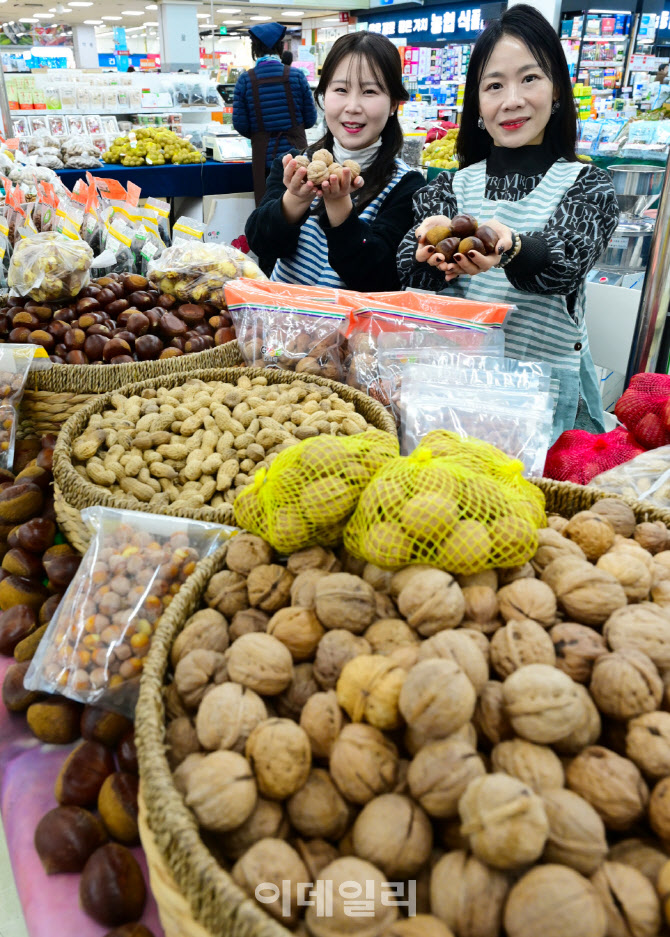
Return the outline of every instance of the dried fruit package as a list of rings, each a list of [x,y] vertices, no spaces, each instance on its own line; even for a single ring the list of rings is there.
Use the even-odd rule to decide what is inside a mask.
[[[432,429],[443,429],[455,432],[464,437],[471,436],[492,444],[513,458],[521,460],[527,476],[541,476],[552,435],[554,400],[549,390],[550,379],[548,366],[528,364],[510,360],[509,370],[499,371],[480,369],[451,369],[412,365],[408,368],[401,392],[401,452],[410,452]]]
[[[173,245],[162,252],[160,256],[148,264],[147,276],[161,292],[175,297],[181,302],[210,303],[221,309],[227,306],[223,287],[228,281],[241,277],[264,280],[265,276],[256,264],[237,249],[222,243],[202,243],[196,240],[178,241],[176,229],[173,233]]]
[[[346,329],[348,309],[335,304],[281,297],[255,288],[247,282],[240,281],[226,285],[225,291],[228,310],[233,320],[241,353],[247,365],[254,367],[270,367],[317,375],[339,381],[344,379],[344,363],[347,353]]]
[[[8,345],[0,345],[0,468],[10,469],[13,463],[15,440],[19,406],[28,374],[37,351],[46,356],[44,350],[34,345],[26,344]]]
[[[93,536],[77,572],[47,629],[25,678],[25,687],[62,695],[87,703],[99,703],[132,717],[134,710],[142,667],[161,616],[200,560],[210,555],[234,532],[234,528],[200,522],[95,506],[82,512],[82,517],[92,530]]]
[[[546,524],[543,493],[522,476],[523,465],[488,443],[443,431],[435,431],[428,434],[411,455],[390,461],[378,471],[363,493],[344,533],[344,546],[353,555],[383,568],[396,568],[415,563],[434,565],[451,573],[470,574],[489,568],[523,565],[537,550],[537,529]]]
[[[608,493],[627,496],[639,500],[647,501],[656,506],[666,509],[670,508],[670,444],[641,454],[623,464],[598,475],[591,480],[590,485]]]
[[[89,245],[80,240],[73,240],[64,234],[53,232],[43,232],[22,240],[16,244],[9,267],[8,280],[12,296],[29,297],[38,302],[66,300],[76,296],[90,281],[90,269],[93,253]]]
[[[330,545],[340,541],[343,529],[365,487],[379,468],[398,457],[398,442],[391,434],[375,429],[346,438],[323,435],[305,440],[279,454],[268,470],[256,472],[253,484],[239,494],[234,505],[236,522],[245,529],[261,536],[280,552],[288,554],[312,545]]]

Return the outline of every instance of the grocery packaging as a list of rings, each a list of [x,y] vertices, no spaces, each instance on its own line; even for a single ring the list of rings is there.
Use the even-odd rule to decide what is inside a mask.
[[[167,129],[141,128],[128,135],[116,136],[109,147],[102,154],[101,159],[106,163],[120,163],[125,166],[162,165],[166,163],[181,164],[201,163],[205,159],[190,142],[182,138],[172,131]]]
[[[78,295],[83,287],[87,286],[90,280],[89,271],[93,254],[91,248],[85,243],[55,232],[42,232],[26,238],[16,245],[10,263],[8,281],[13,296],[30,298],[39,302],[46,301],[68,300]]]
[[[617,402],[614,412],[617,417],[641,445],[648,449],[670,444],[670,409],[668,405],[670,398],[670,375],[642,373],[633,376],[627,388]]]
[[[32,660],[24,681],[26,688],[61,694],[82,702],[99,703],[129,715],[133,714],[140,673],[161,615],[200,560],[214,551],[231,534],[231,529],[204,523],[96,507],[85,510],[83,518],[93,532],[92,540],[77,573],[50,623],[36,655]]]
[[[163,293],[173,296],[182,302],[208,302],[220,309],[225,308],[225,296],[223,288],[228,281],[242,276],[252,279],[264,279],[264,275],[254,262],[249,259],[240,251],[224,244],[203,243],[193,240],[187,242],[174,244],[148,265],[147,274],[151,282]]]
[[[544,472],[545,476],[560,481],[569,481],[584,485],[588,484],[592,478],[632,459],[646,451],[624,427],[618,427],[608,433],[602,434],[592,434],[584,430],[569,430],[561,434],[548,451]]]
[[[650,503],[657,507],[665,509],[670,508],[670,446],[664,446],[634,456],[624,463],[595,476],[590,481],[590,485],[610,494],[621,495]]]
[[[11,469],[14,459],[14,450],[19,406],[30,367],[37,349],[35,345],[0,345],[0,469]]]
[[[289,553],[316,544],[331,545],[340,541],[344,527],[365,487],[379,468],[398,454],[397,440],[387,433],[372,429],[350,437],[319,436],[304,441],[279,454],[267,471],[256,473],[253,483],[235,499],[235,518],[239,526],[265,538],[280,553]],[[316,410],[315,415],[321,416],[322,411]],[[309,425],[309,419],[300,425]]]

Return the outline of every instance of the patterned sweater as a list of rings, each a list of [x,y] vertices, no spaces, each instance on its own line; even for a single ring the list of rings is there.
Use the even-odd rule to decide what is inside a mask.
[[[619,213],[611,178],[607,172],[591,164],[586,165],[543,230],[521,238],[521,253],[503,269],[511,285],[522,292],[566,295],[569,313],[573,312],[576,291],[605,248],[617,225]],[[417,241],[413,231],[425,217],[441,214],[451,218],[458,210],[452,188],[452,175],[444,172],[431,184],[418,191],[414,197],[414,224],[401,243],[398,255],[398,273],[403,286],[448,292],[449,287],[440,271],[415,261]],[[517,201],[533,191],[554,161],[540,144],[512,149],[493,146],[487,162],[486,198],[491,200],[503,199]]]

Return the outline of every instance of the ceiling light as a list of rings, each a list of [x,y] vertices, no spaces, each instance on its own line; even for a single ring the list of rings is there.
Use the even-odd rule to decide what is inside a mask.
[[[92,0],[68,0],[69,6],[74,7],[88,7],[93,5]]]
[[[103,16],[101,19],[104,21],[121,21],[123,17],[117,16]]]
[[[205,13],[198,13],[196,15],[198,19],[207,19],[209,18],[209,14]]]
[[[272,17],[270,16],[256,15],[254,16],[250,16],[249,19],[253,21],[268,21],[272,19]]]
[[[92,25],[96,26],[98,25],[102,25],[102,20],[85,20],[84,23],[86,25]]]
[[[122,15],[136,16],[140,16],[145,14],[141,11],[132,11],[126,10],[128,11],[122,11]]]
[[[53,14],[49,13],[36,13],[35,16],[39,19],[44,19],[53,20]]]
[[[144,27],[150,26],[149,27],[157,26],[159,22],[155,21],[145,21],[143,24]]]
[[[235,19],[226,19],[228,20],[223,20],[223,24],[226,25],[242,25],[244,21],[243,20]]]
[[[305,11],[292,10],[281,11],[281,15],[286,17],[297,16],[299,17],[305,15]]]
[[[22,23],[34,23],[39,22],[36,18],[24,17],[22,17],[19,22]]]
[[[217,13],[228,14],[232,15],[237,14],[241,12],[240,8],[220,8],[216,10]]]

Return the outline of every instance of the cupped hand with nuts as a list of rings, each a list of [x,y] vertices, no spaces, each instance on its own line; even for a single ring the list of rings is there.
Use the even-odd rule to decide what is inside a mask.
[[[296,224],[302,219],[314,198],[322,195],[314,183],[307,178],[307,168],[287,153],[282,160],[284,171],[283,182],[286,187],[286,191],[282,198],[282,209],[284,216],[289,223]]]
[[[507,226],[493,219],[484,223],[497,234],[498,238],[494,251],[486,255],[473,249],[464,254],[455,251],[452,261],[448,262],[438,248],[427,241],[426,235],[431,228],[441,225],[451,228],[451,220],[443,216],[431,216],[424,220],[414,232],[418,242],[416,254],[416,262],[425,262],[445,273],[445,281],[449,282],[462,274],[473,276],[499,265],[502,253],[512,248],[512,232]]]
[[[364,185],[363,177],[359,174],[354,178],[351,170],[346,166],[338,167],[336,172],[331,173],[329,177],[321,183],[321,188],[327,215],[332,227],[336,227],[343,223],[353,209],[352,195]]]

